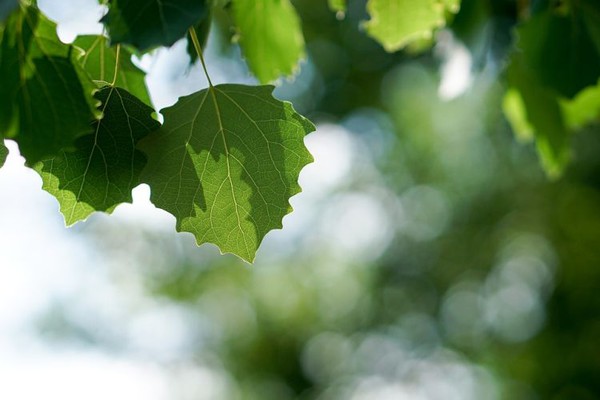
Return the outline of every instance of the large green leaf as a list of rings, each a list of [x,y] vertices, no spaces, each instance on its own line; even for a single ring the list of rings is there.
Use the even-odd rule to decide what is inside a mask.
[[[141,51],[145,51],[158,46],[170,46],[186,35],[188,29],[200,21],[207,11],[206,1],[198,0],[109,0],[109,13],[102,20],[108,31],[112,43],[125,43],[133,45]]]
[[[155,205],[172,213],[177,219],[177,230],[194,233],[198,244],[209,242],[218,245],[223,252],[232,252],[247,261],[253,260],[258,246],[268,231],[282,226],[282,218],[291,211],[288,198],[301,191],[297,181],[300,170],[313,160],[303,144],[304,136],[315,129],[312,123],[294,111],[290,103],[279,101],[272,97],[273,86],[248,86],[228,84],[212,87],[182,98],[173,106],[163,110],[165,124],[158,132],[141,141],[139,146],[148,156],[148,164],[141,179],[151,187],[151,198]]]
[[[16,8],[18,4],[18,0],[0,0],[0,24],[6,18],[7,18],[10,13]]]
[[[145,164],[145,156],[134,148],[139,139],[158,129],[160,124],[151,117],[153,110],[138,99],[123,89],[108,86],[96,93],[97,99],[103,103],[100,108],[104,117],[94,124],[94,133],[77,139],[75,152],[62,152],[59,156],[39,162],[35,167],[43,181],[43,188],[57,198],[66,223],[70,225],[86,218],[94,211],[104,211],[111,212],[118,204],[131,201],[131,190],[140,183],[139,176]]]
[[[8,149],[5,146],[2,139],[0,139],[0,166],[1,168],[4,164],[9,153]]]
[[[531,69],[523,62],[521,54],[514,54],[508,70],[508,78],[511,88],[508,93],[513,99],[505,99],[505,109],[509,120],[513,125],[513,129],[522,136],[534,135],[539,156],[546,173],[551,177],[556,177],[560,175],[570,159],[569,133],[566,128],[558,99],[554,93],[539,82],[536,71]],[[506,108],[507,104],[511,104],[511,108]]]
[[[91,123],[97,114],[96,108],[97,102],[93,97],[95,86],[78,62],[79,53],[72,46],[63,44],[56,35],[56,25],[47,19],[34,7],[30,6],[12,14],[7,21],[6,27],[0,35],[0,74],[2,81],[0,88],[0,135],[17,140],[21,152],[30,166],[46,156],[56,154],[59,150],[72,145],[75,138],[91,131]]]
[[[393,52],[403,48],[412,42],[424,39],[431,38],[434,30],[446,25],[446,12],[458,12],[460,0],[369,0],[367,4],[367,10],[371,18],[364,24],[368,34],[381,43],[387,52]]]
[[[574,97],[579,91],[590,85],[595,85],[600,74],[600,47],[596,46],[588,28],[594,24],[586,24],[579,8],[573,6],[569,15],[560,14],[549,8],[533,17],[518,29],[518,41],[517,46],[523,51],[523,60],[531,69],[535,70],[540,82],[546,86],[555,90],[561,95],[570,98]],[[585,18],[593,19],[593,13],[589,12]],[[594,23],[600,26],[600,18],[596,18]]]
[[[123,88],[147,104],[151,104],[150,99],[145,82],[145,73],[133,64],[131,60],[132,55],[126,48],[121,47],[119,51],[119,58],[117,64],[117,51],[115,47],[108,47],[108,41],[106,37],[98,35],[86,35],[77,37],[73,44],[82,49],[85,53],[81,60],[81,64],[90,75],[101,87],[110,84],[114,81],[114,86]],[[115,77],[115,68],[117,68],[117,73]]]
[[[288,76],[294,73],[300,60],[305,56],[305,46],[300,19],[289,0],[236,0],[232,5],[234,21],[239,32],[239,40],[245,57],[251,70],[261,83],[267,83],[273,81],[282,76]]]

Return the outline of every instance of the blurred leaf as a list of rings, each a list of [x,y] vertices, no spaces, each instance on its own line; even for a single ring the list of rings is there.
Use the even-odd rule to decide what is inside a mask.
[[[0,0],[0,23],[9,16],[9,15],[18,5],[18,1],[16,0]]]
[[[146,51],[158,46],[170,46],[185,36],[188,29],[198,23],[207,12],[207,5],[205,1],[197,0],[109,0],[109,13],[101,20],[105,25],[110,37],[111,43],[126,43],[134,46],[141,51]]]
[[[212,16],[208,9],[206,13],[201,19],[194,27],[195,32],[198,39],[203,50],[206,45],[210,31],[212,20]],[[187,51],[192,63],[193,63],[197,60],[198,56],[197,52],[193,44],[190,34],[188,32],[187,37]]]
[[[1,168],[4,164],[9,153],[8,149],[5,146],[2,139],[0,139],[0,166]]]
[[[56,25],[45,17],[32,5],[10,15],[0,40],[0,75],[3,79],[0,88],[0,133],[17,141],[21,152],[30,166],[46,156],[53,155],[65,147],[71,146],[75,138],[91,131],[91,123],[97,113],[96,108],[97,101],[93,98],[94,84],[79,64],[79,54],[72,46],[63,44],[56,35]]]
[[[502,106],[506,117],[511,125],[514,132],[518,140],[522,142],[528,142],[534,140],[535,136],[535,128],[530,123],[527,118],[527,114],[524,102],[520,92],[514,89],[508,89],[504,97]]]
[[[295,73],[299,62],[305,55],[305,44],[300,19],[289,0],[236,0],[233,4],[232,9],[234,21],[239,33],[239,40],[241,48],[251,70],[261,83],[271,82],[282,76],[289,76]]]
[[[541,83],[555,90],[563,96],[570,98],[574,97],[578,92],[588,86],[596,84],[600,73],[600,51],[593,42],[587,27],[596,25],[600,25],[600,18],[596,18],[591,14],[585,16],[591,23],[585,24],[578,8],[572,6],[570,15],[560,15],[549,9],[534,16],[517,30],[519,39],[517,45],[523,51],[523,60],[530,69],[535,70]]]
[[[117,66],[117,53],[115,48],[108,47],[108,42],[107,38],[101,35],[86,35],[77,37],[73,45],[83,49],[85,53],[81,61],[83,67],[100,86],[105,86],[112,83],[115,76],[115,67],[117,67],[117,72],[116,79],[114,85],[124,89],[148,105],[152,104],[145,83],[145,73],[133,64],[131,60],[132,54],[124,47],[120,47],[119,61]]]
[[[579,129],[590,123],[600,121],[600,82],[598,85],[589,87],[581,91],[573,99],[560,101],[566,125],[572,129]]]
[[[336,12],[345,13],[347,8],[347,1],[345,0],[328,0],[328,5],[331,10]]]
[[[382,44],[386,51],[393,52],[402,49],[413,41],[431,38],[435,29],[442,27],[446,24],[445,11],[457,12],[461,2],[457,0],[423,0],[419,1],[407,0],[369,0],[367,4],[367,10],[371,18],[364,25],[369,35]]]
[[[93,211],[102,211],[111,212],[118,204],[131,201],[131,190],[140,183],[139,176],[145,164],[145,158],[135,147],[137,141],[159,128],[160,124],[150,116],[155,111],[122,88],[105,87],[96,94],[96,98],[103,103],[100,108],[104,117],[94,124],[95,133],[78,138],[75,151],[62,153],[58,156],[37,164],[35,168],[42,178],[44,189],[57,198],[67,226],[88,217]]]
[[[507,116],[515,131],[522,135],[528,135],[527,129],[534,131],[537,149],[544,169],[549,177],[559,177],[570,158],[569,134],[565,126],[557,97],[548,89],[542,85],[537,78],[536,72],[527,67],[519,54],[514,54],[508,70],[508,78],[511,88],[509,92],[508,107],[509,114]],[[521,111],[517,107],[522,107]]]
[[[162,110],[165,120],[164,126],[139,144],[148,157],[148,165],[144,170],[142,180],[150,185],[152,191],[151,198],[155,205],[172,213],[177,219],[177,230],[194,233],[198,244],[209,242],[218,245],[223,252],[232,252],[247,261],[252,261],[260,243],[268,231],[282,226],[282,218],[291,211],[288,199],[301,190],[297,182],[300,170],[313,160],[303,144],[304,135],[314,130],[314,126],[306,119],[294,111],[290,103],[279,101],[272,97],[273,86],[256,87],[229,84],[212,87],[182,98],[173,106]]]

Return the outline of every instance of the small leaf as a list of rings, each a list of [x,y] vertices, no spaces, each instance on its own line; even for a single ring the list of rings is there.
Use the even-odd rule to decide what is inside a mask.
[[[106,37],[99,35],[86,35],[77,37],[73,44],[82,49],[85,53],[81,60],[81,65],[100,86],[105,86],[112,83],[112,81],[115,76],[115,67],[117,64],[115,47],[108,47],[108,41]],[[124,89],[145,103],[151,105],[150,99],[145,82],[145,73],[133,64],[131,60],[132,55],[126,48],[121,47],[120,52],[115,85]]]
[[[0,86],[0,134],[17,141],[21,152],[30,166],[46,156],[56,154],[59,150],[72,145],[75,138],[90,132],[90,124],[97,114],[96,106],[97,102],[93,97],[95,86],[80,66],[78,60],[79,54],[72,46],[63,44],[56,35],[56,25],[47,19],[34,7],[30,6],[13,13],[7,21],[6,29],[0,32],[0,74],[3,80]]]
[[[544,169],[549,177],[557,177],[562,173],[570,158],[569,133],[566,129],[558,100],[554,93],[542,85],[537,78],[536,72],[528,68],[521,58],[521,54],[514,54],[508,70],[508,78],[511,88],[508,92],[520,97],[519,101],[524,110],[519,111],[521,122],[515,124],[517,120],[509,115],[509,120],[513,125],[513,129],[518,132],[525,126],[534,131],[537,149]]]
[[[139,178],[141,171],[145,164],[145,156],[134,148],[138,140],[159,128],[160,124],[151,117],[153,110],[122,88],[105,87],[96,94],[96,98],[102,102],[101,109],[104,118],[94,124],[94,133],[77,139],[75,152],[62,152],[59,156],[45,160],[34,167],[43,179],[43,188],[58,199],[66,224],[70,225],[86,218],[94,211],[102,211],[111,212],[118,204],[131,201],[131,190],[140,183]]]
[[[347,6],[347,0],[328,0],[328,4],[330,9],[335,12],[344,14],[346,12]]]
[[[141,180],[151,186],[151,198],[155,205],[173,214],[177,219],[177,230],[194,233],[198,244],[209,242],[218,245],[223,252],[232,252],[247,261],[253,261],[258,246],[268,231],[282,227],[282,218],[292,210],[288,199],[300,191],[297,181],[300,170],[313,160],[303,143],[304,136],[315,129],[312,123],[294,111],[290,103],[279,101],[272,97],[273,86],[248,86],[228,84],[212,87],[182,98],[173,106],[162,110],[165,122],[161,129],[140,142],[139,146],[149,158]]]
[[[3,166],[9,153],[8,149],[5,146],[2,139],[0,139],[0,168]]]
[[[566,124],[570,129],[578,129],[594,122],[600,122],[600,82],[595,86],[591,86],[579,92],[573,99],[561,101],[561,105]]]
[[[459,11],[460,0],[369,0],[367,4],[367,10],[371,18],[364,25],[369,35],[381,43],[386,51],[393,52],[401,49],[416,40],[431,38],[434,30],[443,27],[446,23],[446,11],[454,13]]]
[[[0,0],[0,23],[2,23],[9,15],[13,10],[17,8],[18,4],[18,0]]]
[[[300,19],[289,0],[236,0],[232,6],[233,16],[236,26],[239,31],[239,41],[244,55],[252,72],[258,79],[262,83],[272,82],[282,76],[288,76],[294,73],[300,60],[305,56],[305,44]]]
[[[570,98],[574,97],[578,92],[588,86],[595,85],[600,73],[600,48],[597,48],[578,9],[574,6],[569,15],[557,14],[550,8],[534,16],[517,30],[519,39],[517,45],[523,51],[523,60],[531,69],[536,71],[542,84],[557,91],[560,95]],[[594,22],[600,25],[600,18]]]
[[[106,25],[112,44],[125,43],[130,44],[143,52],[159,46],[170,46],[186,35],[188,29],[200,21],[207,11],[206,1],[198,0],[109,0],[109,13],[101,21]]]

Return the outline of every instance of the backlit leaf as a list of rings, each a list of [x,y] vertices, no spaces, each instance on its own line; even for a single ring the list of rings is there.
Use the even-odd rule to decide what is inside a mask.
[[[97,99],[103,103],[100,107],[104,117],[94,124],[94,133],[77,139],[75,152],[62,152],[59,156],[39,162],[35,167],[43,181],[43,188],[57,198],[66,223],[70,225],[86,218],[94,211],[102,211],[111,212],[118,204],[131,201],[131,190],[140,183],[139,178],[141,171],[145,164],[145,156],[134,148],[137,141],[159,128],[160,124],[151,117],[153,110],[123,89],[112,87],[105,87],[96,94]]]
[[[90,75],[101,87],[111,83],[115,77],[115,67],[117,64],[116,56],[117,52],[115,47],[108,47],[108,41],[106,37],[98,35],[86,35],[77,37],[73,44],[78,47],[84,50],[85,53],[81,60],[81,64]],[[121,47],[120,51],[116,79],[113,86],[121,87],[147,104],[151,104],[150,99],[145,82],[145,73],[133,64],[131,60],[132,55],[126,48]]]
[[[289,0],[236,0],[232,5],[234,21],[239,33],[240,46],[251,70],[261,83],[271,82],[282,76],[288,76],[293,74],[297,68],[299,62],[305,55],[305,44],[300,19]]]
[[[279,101],[272,97],[273,86],[249,86],[226,84],[209,88],[182,98],[173,106],[162,110],[165,122],[161,129],[140,142],[139,146],[148,156],[148,164],[143,173],[142,181],[151,186],[151,199],[155,205],[172,213],[177,219],[177,230],[194,233],[198,244],[209,242],[218,245],[223,252],[232,252],[247,261],[252,261],[259,245],[268,231],[282,227],[282,218],[292,210],[288,199],[301,190],[297,182],[300,170],[313,160],[302,142],[305,135],[315,129],[312,123],[294,111],[290,103]]]
[[[188,29],[198,23],[207,11],[207,5],[205,1],[199,0],[109,0],[109,13],[102,20],[108,31],[112,44],[125,43],[133,45],[141,51],[145,51],[160,46],[170,46],[185,36]]]
[[[6,29],[0,34],[0,74],[2,81],[0,88],[0,134],[17,141],[21,152],[30,166],[46,156],[56,154],[59,150],[72,145],[75,138],[91,131],[91,123],[95,117],[97,101],[93,97],[95,86],[78,62],[79,52],[71,46],[61,43],[56,34],[56,25],[47,19],[34,7],[30,6],[12,14],[7,21]]]

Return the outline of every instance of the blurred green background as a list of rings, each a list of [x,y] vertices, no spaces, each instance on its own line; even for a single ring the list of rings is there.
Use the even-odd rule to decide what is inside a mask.
[[[600,124],[592,125],[572,138],[575,157],[562,178],[552,181],[544,175],[533,146],[517,143],[502,113],[503,76],[518,11],[517,1],[465,0],[450,29],[438,33],[438,44],[431,50],[389,54],[359,29],[366,17],[364,1],[351,1],[345,18],[339,20],[323,0],[300,0],[295,3],[304,23],[308,57],[295,81],[281,81],[275,96],[290,100],[319,126],[305,141],[316,159],[301,175],[302,193],[291,200],[296,212],[284,219],[284,230],[269,233],[252,267],[231,256],[221,256],[213,246],[196,247],[190,235],[174,233],[174,222],[147,203],[147,188],[139,188],[134,206],[120,206],[113,218],[98,214],[65,233],[53,200],[38,189],[28,206],[49,210],[45,229],[15,197],[0,199],[3,239],[0,249],[1,290],[15,286],[15,268],[29,268],[29,274],[54,276],[57,282],[37,286],[22,282],[28,296],[3,297],[7,303],[37,295],[36,307],[23,308],[30,316],[17,324],[0,308],[0,320],[19,328],[0,336],[0,372],[20,378],[11,360],[31,355],[22,365],[26,372],[56,370],[67,383],[77,368],[63,368],[68,362],[97,363],[99,370],[117,368],[114,377],[89,372],[83,392],[50,385],[50,398],[111,393],[112,398],[227,399],[445,399],[600,399]],[[140,61],[150,71],[148,83],[158,109],[204,84],[197,65],[188,69],[184,42]],[[229,32],[213,28],[207,61],[216,81],[251,81],[237,48],[228,44]],[[31,222],[16,233],[9,220],[16,210],[30,215]],[[6,194],[23,190],[11,188],[11,170],[0,172],[0,185]],[[135,382],[161,388],[146,392],[118,390]],[[48,15],[74,21],[73,13],[55,11],[48,0]],[[115,385],[114,392],[93,391],[94,385]],[[71,254],[68,269],[57,247]],[[51,354],[53,362],[38,363],[40,354]],[[16,240],[29,240],[29,247],[10,245]],[[28,389],[7,389],[3,389],[24,396]],[[12,158],[15,172],[22,161]],[[40,188],[32,174],[31,187]],[[22,256],[29,250],[39,258]]]

